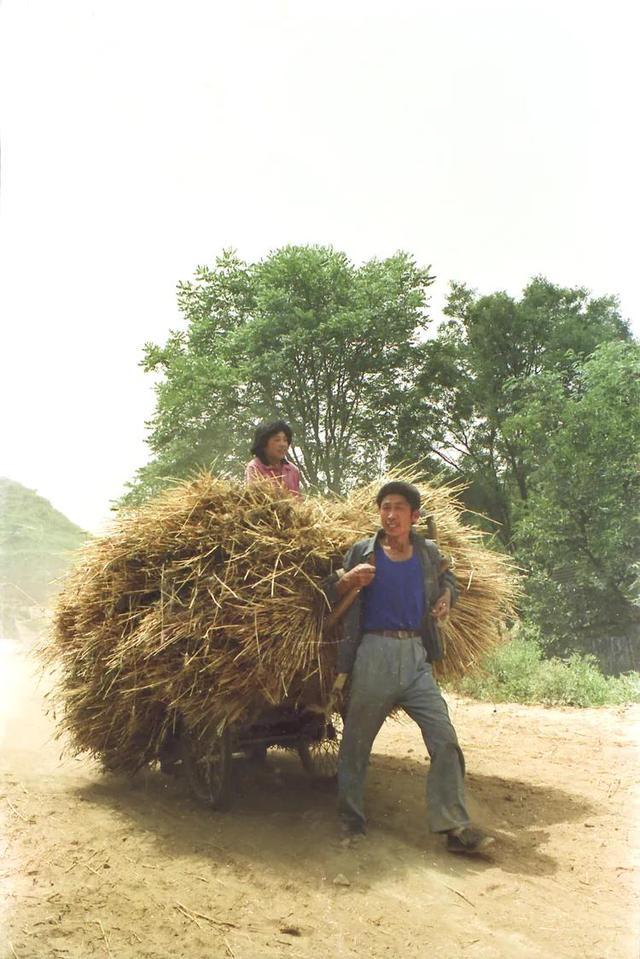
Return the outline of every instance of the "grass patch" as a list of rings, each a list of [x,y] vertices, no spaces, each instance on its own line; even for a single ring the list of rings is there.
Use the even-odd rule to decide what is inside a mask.
[[[521,629],[510,642],[490,652],[474,672],[465,677],[454,686],[460,692],[477,699],[495,702],[511,702],[592,707],[640,702],[640,672],[631,672],[618,677],[604,676],[594,656],[575,654],[568,659],[545,658],[539,638]]]

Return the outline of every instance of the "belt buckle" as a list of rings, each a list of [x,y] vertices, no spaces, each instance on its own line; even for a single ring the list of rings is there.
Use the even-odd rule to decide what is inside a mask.
[[[411,633],[409,630],[398,630],[398,638],[401,639],[405,639],[410,637]]]

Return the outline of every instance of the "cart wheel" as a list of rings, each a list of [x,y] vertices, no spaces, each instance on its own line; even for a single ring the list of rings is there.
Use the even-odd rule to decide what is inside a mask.
[[[185,774],[192,793],[196,799],[214,809],[224,810],[230,805],[232,793],[232,756],[230,730],[226,728],[219,734],[208,735],[205,740],[196,740],[185,730],[180,737],[181,747],[181,756]]]
[[[335,711],[325,725],[320,739],[301,738],[298,743],[297,749],[303,768],[313,779],[328,780],[335,779],[337,774],[338,758],[343,729],[343,721],[341,715]]]
[[[246,750],[246,755],[250,762],[257,766],[263,766],[267,760],[267,746],[263,744],[249,746]]]

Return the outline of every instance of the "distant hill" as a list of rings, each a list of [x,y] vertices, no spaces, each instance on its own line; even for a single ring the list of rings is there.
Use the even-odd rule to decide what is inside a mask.
[[[58,588],[55,581],[65,573],[72,560],[72,553],[88,538],[88,534],[73,523],[36,492],[6,478],[0,478],[0,635],[18,638],[27,626],[41,618],[42,611]]]

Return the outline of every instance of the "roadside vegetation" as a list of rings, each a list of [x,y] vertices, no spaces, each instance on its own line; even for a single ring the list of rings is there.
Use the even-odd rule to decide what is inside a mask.
[[[589,654],[573,653],[568,658],[546,657],[536,628],[520,628],[511,641],[492,650],[475,670],[452,687],[457,691],[476,699],[493,702],[510,702],[556,706],[596,707],[640,702],[640,672],[631,672],[617,676],[604,675],[595,657]]]
[[[72,560],[75,552],[87,539],[87,533],[75,525],[36,492],[6,478],[0,478],[0,635],[10,638],[18,637],[22,629],[37,622],[57,589],[59,579],[63,576]]]

